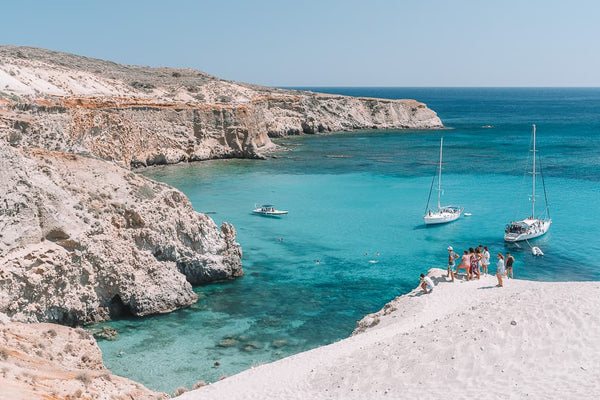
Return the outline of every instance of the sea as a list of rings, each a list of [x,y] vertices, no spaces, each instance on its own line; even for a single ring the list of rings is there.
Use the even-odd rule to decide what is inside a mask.
[[[433,130],[372,130],[286,137],[275,141],[286,149],[265,160],[227,159],[150,168],[141,172],[148,177],[176,187],[188,196],[196,210],[212,217],[218,226],[224,221],[234,224],[243,253],[244,277],[194,288],[200,300],[189,308],[164,315],[117,320],[101,324],[118,330],[118,339],[99,341],[105,365],[114,373],[140,382],[151,389],[172,393],[180,386],[190,388],[198,381],[213,382],[239,372],[348,337],[364,315],[380,310],[387,302],[416,288],[421,274],[432,268],[445,268],[448,245],[460,253],[471,246],[487,245],[491,254],[511,252],[515,258],[515,278],[540,281],[584,281],[600,279],[600,224],[596,223],[600,201],[600,88],[435,88],[313,87],[299,89],[355,96],[419,100],[437,112],[446,128]],[[531,140],[533,123],[537,128],[537,147],[543,175],[537,175],[536,210],[544,211],[547,198],[552,225],[547,234],[528,243],[508,244],[502,239],[506,223],[529,216],[532,211]],[[467,214],[451,224],[425,227],[423,217],[433,181],[432,203],[437,203],[435,177],[441,136],[444,140],[441,203],[463,206]],[[255,204],[267,203],[290,213],[282,218],[271,218],[252,214]],[[538,246],[545,255],[532,256],[531,246]]]

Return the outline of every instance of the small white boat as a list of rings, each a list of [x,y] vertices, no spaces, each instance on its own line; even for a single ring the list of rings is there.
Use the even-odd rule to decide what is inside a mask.
[[[443,136],[440,142],[440,151],[438,171],[438,182],[437,209],[432,211],[429,207],[429,204],[434,183],[435,177],[433,179],[426,208],[426,212],[423,218],[426,225],[430,225],[447,223],[455,220],[459,218],[464,209],[463,207],[449,205],[445,206],[440,206],[440,198],[442,190],[441,187],[442,154],[443,140]]]
[[[544,187],[544,195],[546,204],[544,212],[545,217],[539,216],[535,217],[536,181],[536,175],[538,174],[536,170],[536,126],[533,124],[533,148],[532,185],[532,192],[531,196],[532,202],[532,212],[531,216],[519,221],[513,221],[506,226],[505,231],[504,240],[508,242],[516,242],[534,238],[544,235],[548,231],[552,221],[549,216],[549,209],[543,177],[540,172],[542,179],[542,183]]]
[[[533,255],[538,256],[543,256],[544,254],[542,250],[538,247],[535,246],[531,248],[532,252]]]
[[[257,208],[253,210],[253,213],[262,215],[271,216],[277,216],[284,215],[288,214],[288,211],[278,210],[272,205],[268,204],[262,205],[258,205],[257,203]]]

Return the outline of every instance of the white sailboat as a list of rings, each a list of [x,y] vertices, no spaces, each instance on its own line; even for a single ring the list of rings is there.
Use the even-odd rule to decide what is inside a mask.
[[[441,186],[442,157],[443,141],[443,136],[440,142],[440,151],[438,171],[437,205],[437,209],[433,210],[429,208],[429,205],[435,179],[435,175],[432,181],[432,186],[431,186],[425,213],[424,217],[425,224],[430,225],[447,223],[455,220],[459,218],[464,208],[450,205],[448,206],[441,206],[440,199],[442,191]]]
[[[535,211],[536,189],[536,176],[538,173],[536,170],[536,126],[533,124],[533,151],[532,178],[532,192],[531,196],[532,202],[532,211],[531,216],[519,221],[513,221],[506,226],[505,231],[504,240],[510,242],[515,242],[535,238],[545,234],[548,230],[552,221],[549,216],[549,211],[543,175],[541,175],[544,189],[545,207],[544,213],[536,218]]]

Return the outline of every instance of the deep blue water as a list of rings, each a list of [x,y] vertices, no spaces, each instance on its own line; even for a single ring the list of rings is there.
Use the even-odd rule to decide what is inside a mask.
[[[436,111],[448,130],[370,131],[284,138],[277,142],[292,149],[268,160],[223,160],[148,169],[143,174],[174,186],[186,193],[198,211],[208,213],[219,225],[223,220],[235,224],[243,251],[244,278],[195,288],[201,298],[195,306],[167,315],[111,322],[121,332],[118,341],[100,343],[106,365],[114,372],[136,380],[154,389],[172,392],[178,386],[191,387],[197,380],[211,381],[263,363],[347,337],[364,315],[378,310],[391,299],[415,288],[419,274],[433,267],[445,267],[447,245],[459,250],[480,244],[487,245],[491,253],[511,251],[516,257],[515,277],[538,280],[600,280],[600,229],[595,222],[600,190],[600,89],[398,88],[310,88],[315,91],[361,96],[417,99]],[[538,142],[553,222],[549,233],[534,241],[547,255],[535,258],[527,245],[504,245],[503,225],[530,214],[530,175],[526,175],[532,124],[537,124]],[[443,203],[461,204],[473,215],[444,226],[425,227],[422,218],[443,134],[444,138]],[[269,202],[291,212],[284,218],[266,218],[250,214],[254,204]],[[218,346],[227,338],[231,347]],[[125,353],[122,358],[115,355],[121,348]]]

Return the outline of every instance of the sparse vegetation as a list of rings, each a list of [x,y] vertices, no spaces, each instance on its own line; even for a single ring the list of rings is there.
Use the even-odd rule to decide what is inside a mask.
[[[90,337],[90,333],[81,328],[77,328],[76,331],[78,335],[79,339],[89,339]]]
[[[9,355],[7,350],[3,348],[3,349],[0,350],[0,360],[4,360],[3,361],[7,360]]]
[[[206,386],[208,384],[204,381],[199,381],[194,384],[192,389],[195,390],[202,387]]]
[[[138,188],[138,195],[143,198],[148,199],[152,199],[156,196],[152,188],[146,183],[144,185]]]
[[[131,86],[137,89],[144,90],[150,90],[155,88],[157,87],[153,84],[148,82],[143,82],[135,81],[130,83]]]
[[[183,387],[178,387],[175,391],[173,395],[173,397],[175,397],[180,396],[180,395],[189,391],[187,388]]]
[[[109,381],[107,382],[112,382],[112,378],[110,373],[107,372],[107,373],[102,374],[100,377],[104,380]]]
[[[91,383],[92,379],[87,373],[84,372],[79,374],[76,377],[76,379],[81,381],[86,386]]]

